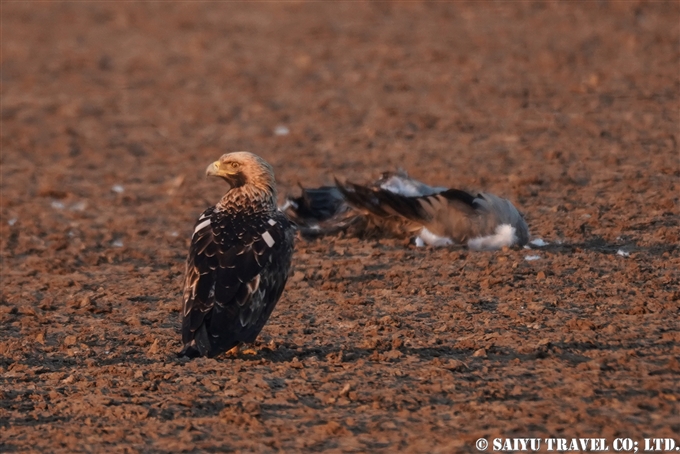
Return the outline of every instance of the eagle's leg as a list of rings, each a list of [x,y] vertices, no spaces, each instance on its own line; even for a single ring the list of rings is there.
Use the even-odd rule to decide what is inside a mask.
[[[238,345],[234,347],[227,352],[227,355],[232,356],[239,356],[240,354],[247,355],[256,355],[260,352],[251,344],[251,346],[244,349],[243,344],[238,344]]]
[[[240,350],[240,353],[244,355],[257,355],[260,353],[259,352],[254,346],[250,346],[250,347]]]

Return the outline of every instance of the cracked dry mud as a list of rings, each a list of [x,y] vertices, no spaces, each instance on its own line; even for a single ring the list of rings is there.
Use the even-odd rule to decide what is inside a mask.
[[[676,437],[680,431],[678,380],[680,373],[680,297],[678,112],[679,10],[678,2],[518,3],[509,4],[415,3],[264,4],[91,2],[42,4],[13,2],[2,6],[2,300],[0,304],[0,452],[206,451],[471,452],[478,437]],[[402,241],[333,238],[297,243],[293,272],[281,301],[258,341],[258,354],[195,360],[178,359],[180,288],[189,236],[196,216],[220,197],[225,187],[202,176],[206,165],[227,150],[258,152],[276,168],[280,199],[304,185],[330,184],[335,175],[368,182],[382,171],[402,167],[431,184],[486,190],[511,199],[525,214],[533,235],[550,243],[543,248],[491,252],[419,248]]]

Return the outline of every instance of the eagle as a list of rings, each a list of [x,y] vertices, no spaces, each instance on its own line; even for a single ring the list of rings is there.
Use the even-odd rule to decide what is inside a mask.
[[[195,223],[186,264],[183,298],[182,325],[182,341],[184,346],[179,355],[191,357],[204,356],[213,357],[244,343],[253,343],[265,325],[283,292],[291,265],[295,232],[295,227],[277,207],[276,183],[272,167],[263,158],[248,152],[234,152],[225,154],[207,168],[206,175],[221,178],[229,184],[229,189],[217,204],[205,210]]]
[[[396,172],[386,172],[376,181],[367,185],[363,185],[335,180],[335,185],[316,188],[302,188],[302,195],[298,197],[288,197],[283,207],[290,218],[299,225],[302,236],[307,238],[344,232],[361,237],[377,237],[386,236],[411,238],[417,246],[445,246],[455,244],[463,244],[474,250],[488,250],[499,249],[505,246],[524,246],[529,240],[529,229],[522,215],[509,200],[487,193],[473,193],[460,189],[431,186],[409,177],[407,173],[401,170]]]

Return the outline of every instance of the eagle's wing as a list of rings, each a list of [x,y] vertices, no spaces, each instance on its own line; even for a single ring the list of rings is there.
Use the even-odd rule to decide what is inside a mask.
[[[461,244],[466,243],[473,249],[498,249],[503,246],[518,245],[522,246],[528,242],[529,235],[528,226],[520,213],[509,200],[487,193],[480,193],[475,196],[465,191],[454,189],[450,189],[425,197],[411,198],[409,203],[417,204],[420,208],[418,221],[430,232],[437,236],[449,238],[455,243]]]
[[[335,186],[324,186],[316,188],[306,188],[301,186],[301,193],[299,197],[288,196],[283,209],[286,214],[297,226],[301,235],[306,238],[313,238],[326,235],[331,235],[350,230],[362,230],[363,218],[362,214],[347,205],[339,189]]]
[[[396,194],[410,197],[427,196],[445,191],[448,188],[440,187],[433,187],[408,176],[407,172],[401,169],[395,172],[384,172],[381,176],[371,187],[380,188]]]
[[[485,193],[474,194],[462,190],[431,186],[411,178],[403,171],[385,173],[372,185],[361,185],[335,180],[337,186],[329,186],[316,189],[303,189],[303,195],[297,199],[289,198],[287,206],[291,215],[300,225],[302,235],[310,237],[347,231],[362,236],[382,236],[386,234],[406,236],[416,233],[428,244],[439,245],[468,242],[469,246],[476,249],[496,249],[506,245],[525,245],[529,238],[528,227],[522,216],[509,200]]]
[[[444,206],[448,206],[452,209],[467,215],[474,213],[477,207],[474,196],[464,191],[453,189],[445,190],[424,196],[408,196],[378,187],[368,187],[348,182],[342,183],[336,180],[336,184],[346,201],[354,207],[375,215],[384,217],[395,216],[418,222],[429,222],[433,217],[435,212]]]
[[[203,355],[213,356],[229,349],[241,342],[252,342],[265,324],[284,288],[291,262],[293,237],[291,224],[281,212],[269,213],[255,213],[248,216],[234,216],[213,207],[205,211],[199,218],[195,226],[186,266],[186,277],[184,291],[182,334],[185,346],[183,354],[192,355],[191,348]]]
[[[430,232],[438,236],[447,237],[457,243],[462,243],[485,232],[488,226],[496,224],[496,218],[487,209],[485,205],[480,204],[480,195],[475,196],[465,191],[457,189],[440,190],[424,196],[408,196],[380,187],[368,187],[348,182],[342,183],[336,181],[338,187],[348,204],[362,211],[368,215],[392,220],[392,225],[400,225],[400,230],[414,232],[424,227]]]
[[[418,204],[409,203],[411,198],[400,195],[387,190],[360,185],[349,182],[342,183],[336,179],[336,184],[348,204],[364,212],[383,217],[394,216],[403,216],[409,218],[419,218],[422,213]]]

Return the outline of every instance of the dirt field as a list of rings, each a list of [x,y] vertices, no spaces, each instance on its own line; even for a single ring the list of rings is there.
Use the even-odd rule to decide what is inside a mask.
[[[611,446],[616,437],[661,437],[680,439],[680,157],[678,149],[680,85],[680,5],[676,2],[606,2],[482,4],[452,3],[143,3],[2,3],[2,151],[1,186],[2,300],[0,304],[0,452],[332,451],[339,452],[474,452],[479,437],[603,437]],[[511,199],[525,214],[533,236],[551,244],[543,248],[480,253],[454,248],[416,248],[404,241],[339,238],[297,243],[292,277],[258,343],[259,354],[194,360],[178,359],[181,278],[194,219],[221,196],[226,186],[204,176],[205,167],[225,151],[255,151],[275,166],[281,200],[298,186],[330,183],[335,175],[363,183],[397,166],[432,184],[490,191]]]

